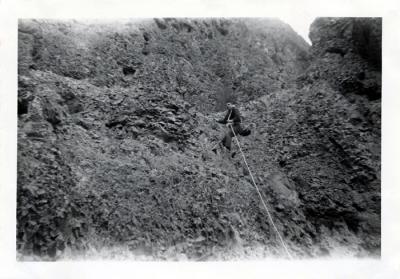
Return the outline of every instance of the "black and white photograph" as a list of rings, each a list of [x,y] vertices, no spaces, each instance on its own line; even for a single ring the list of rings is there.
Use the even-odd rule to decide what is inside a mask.
[[[113,20],[74,20],[20,19],[18,23],[18,152],[17,187],[17,248],[19,260],[112,259],[195,261],[277,258],[298,259],[328,257],[381,257],[381,54],[382,18],[317,17],[310,24],[308,38],[303,38],[287,23],[278,18],[157,18]]]
[[[400,32],[400,3],[395,0],[336,0],[169,0],[0,0],[0,279],[85,279],[132,278],[149,279],[268,278],[333,279],[344,278],[397,279],[400,273],[400,189],[400,125]]]

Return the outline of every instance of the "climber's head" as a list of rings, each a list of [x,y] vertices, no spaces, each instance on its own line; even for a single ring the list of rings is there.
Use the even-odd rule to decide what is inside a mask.
[[[227,103],[227,107],[229,110],[232,109],[235,105],[233,103],[229,102]]]

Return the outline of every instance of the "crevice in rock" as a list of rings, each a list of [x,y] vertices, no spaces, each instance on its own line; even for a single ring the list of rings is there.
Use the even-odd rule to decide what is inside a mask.
[[[29,103],[27,99],[18,99],[18,115],[20,115],[27,114],[28,112]]]
[[[136,73],[136,69],[133,69],[135,68],[129,66],[125,66],[124,68],[123,66],[123,74],[126,76],[130,75],[134,75]]]

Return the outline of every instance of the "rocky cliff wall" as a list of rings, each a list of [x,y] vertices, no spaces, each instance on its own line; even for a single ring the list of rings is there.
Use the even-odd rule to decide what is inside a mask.
[[[80,80],[88,80],[91,84],[102,87],[118,86],[142,89],[159,88],[180,95],[191,103],[197,104],[202,111],[213,111],[224,108],[225,99],[235,99],[243,101],[261,96],[267,91],[272,91],[282,88],[295,74],[304,70],[307,65],[308,44],[292,30],[290,26],[278,20],[270,19],[235,20],[212,19],[207,20],[179,19],[157,19],[137,22],[84,24],[69,22],[22,22],[19,26],[19,43],[27,47],[21,47],[19,55],[19,73],[25,73],[31,69],[53,72],[60,75]]]
[[[256,193],[240,156],[233,158],[223,152],[216,155],[209,150],[222,136],[224,128],[215,123],[226,100],[236,100],[247,125],[253,123],[253,134],[240,140],[263,196],[269,205],[277,226],[295,257],[312,257],[347,254],[361,256],[380,255],[380,84],[379,55],[371,55],[380,49],[380,21],[376,19],[322,19],[313,22],[310,35],[313,44],[311,48],[285,23],[271,19],[158,19],[139,22],[95,23],[40,21],[21,21],[19,27],[18,158],[17,247],[21,254],[53,259],[63,258],[68,251],[84,254],[122,246],[135,256],[162,259],[223,259],[283,256],[283,250]],[[328,49],[338,45],[347,53],[342,54]]]

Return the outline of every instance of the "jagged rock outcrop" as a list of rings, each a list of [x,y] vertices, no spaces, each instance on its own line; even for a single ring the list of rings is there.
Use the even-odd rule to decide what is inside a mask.
[[[371,100],[380,99],[381,95],[381,18],[348,18],[344,19],[332,18],[321,18],[314,21],[310,28],[310,38],[313,45],[312,50],[312,54],[318,58],[318,62],[313,65],[308,71],[310,75],[304,77],[309,81],[316,79],[321,79],[328,80],[334,88],[350,95],[355,94],[366,96]]]
[[[313,43],[311,48],[287,25],[276,19],[159,19],[136,22],[102,23],[66,21],[21,21],[19,25],[18,155],[17,247],[20,253],[54,259],[62,258],[67,250],[83,253],[99,248],[124,247],[137,256],[161,259],[227,259],[248,257],[283,256],[282,248],[255,191],[240,155],[231,160],[227,154],[215,154],[209,150],[225,131],[215,121],[226,100],[237,100],[246,124],[254,123],[253,134],[240,140],[261,191],[290,250],[298,257],[314,257],[344,252],[362,256],[380,254],[380,63],[372,54],[379,50],[380,20],[347,19],[317,19],[312,26],[310,36]],[[326,50],[333,47],[346,50],[345,54]]]
[[[311,50],[314,57],[306,73],[297,79],[302,88],[299,92],[303,95],[302,100],[314,101],[313,107],[309,107],[303,124],[313,128],[314,132],[323,148],[338,158],[340,162],[340,167],[347,173],[336,177],[343,180],[347,187],[342,187],[343,183],[338,181],[332,184],[322,184],[328,187],[322,191],[333,202],[329,208],[333,209],[330,215],[325,214],[325,210],[321,211],[320,204],[316,207],[312,206],[315,213],[324,219],[328,216],[331,225],[333,219],[331,215],[340,217],[347,225],[361,240],[361,245],[368,250],[379,253],[380,245],[380,214],[381,210],[380,193],[381,121],[381,18],[318,18],[312,24],[310,30],[310,38],[313,44]],[[316,204],[322,201],[311,193],[306,193],[306,200]],[[334,185],[335,190],[337,186],[345,194],[330,193],[332,186],[329,185]]]
[[[220,19],[199,20],[189,19],[158,19],[143,22],[85,24],[74,22],[33,21],[21,22],[19,26],[19,40],[21,46],[19,56],[19,73],[23,74],[32,69],[47,71],[80,80],[88,80],[91,84],[102,87],[118,86],[127,87],[135,86],[143,89],[154,84],[165,90],[182,96],[185,100],[198,105],[201,111],[212,111],[223,108],[227,99],[232,98],[244,101],[258,97],[268,92],[284,87],[296,73],[303,71],[308,65],[308,45],[286,24],[278,20],[270,19],[232,19],[228,20]]]

